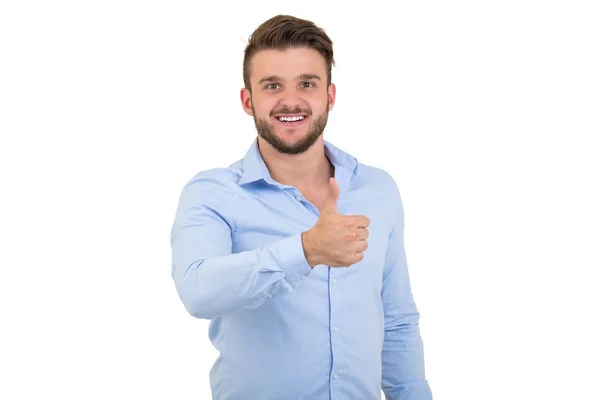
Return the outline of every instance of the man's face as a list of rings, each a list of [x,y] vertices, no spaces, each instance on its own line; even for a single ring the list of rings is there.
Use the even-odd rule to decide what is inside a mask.
[[[241,93],[242,104],[246,112],[253,116],[258,134],[282,154],[300,154],[307,150],[320,137],[326,125],[329,111],[333,106],[335,98],[335,86],[331,84],[327,86],[326,64],[324,58],[318,51],[307,48],[290,48],[285,50],[262,50],[255,54],[251,62],[251,73],[250,78],[252,93],[244,88]]]

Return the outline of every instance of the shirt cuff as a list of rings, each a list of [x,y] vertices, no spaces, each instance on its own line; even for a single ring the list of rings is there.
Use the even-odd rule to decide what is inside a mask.
[[[385,394],[385,400],[432,400],[432,393],[428,380],[423,380],[416,382],[408,383],[400,385],[394,388],[384,389],[382,388]]]
[[[283,239],[276,243],[276,248],[278,255],[277,259],[278,259],[280,269],[284,272],[287,281],[294,287],[302,280],[305,279],[312,270],[305,256],[301,237],[301,233],[298,233]]]

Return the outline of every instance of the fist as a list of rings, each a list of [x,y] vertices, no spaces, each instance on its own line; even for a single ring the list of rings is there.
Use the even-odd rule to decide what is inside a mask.
[[[302,241],[306,258],[311,268],[318,264],[324,264],[333,267],[348,267],[359,262],[363,259],[363,253],[368,247],[367,243],[369,220],[365,215],[341,215],[337,208],[339,188],[334,178],[330,178],[330,192],[324,204],[319,218],[313,227],[308,231],[302,234]]]

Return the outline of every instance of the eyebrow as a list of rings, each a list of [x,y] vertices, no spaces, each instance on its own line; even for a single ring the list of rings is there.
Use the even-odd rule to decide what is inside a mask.
[[[318,75],[314,74],[302,74],[297,77],[297,80],[319,80],[320,82],[321,78]],[[283,78],[273,75],[260,79],[259,84],[266,82],[278,81],[282,81],[284,79]]]

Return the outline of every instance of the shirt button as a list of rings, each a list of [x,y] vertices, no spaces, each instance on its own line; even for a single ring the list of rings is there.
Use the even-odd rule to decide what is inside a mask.
[[[267,296],[268,298],[272,298],[274,296],[272,294],[268,294]]]
[[[338,332],[339,330],[338,326],[334,326],[333,329],[334,332]]]
[[[332,278],[332,284],[334,284],[338,281],[337,280],[336,278]]]
[[[335,373],[333,376],[333,378],[337,380],[339,377],[338,373]]]
[[[296,196],[296,199],[301,202],[302,200],[302,198],[298,196]]]
[[[306,275],[305,276],[304,274],[300,276],[300,279],[305,279]]]

